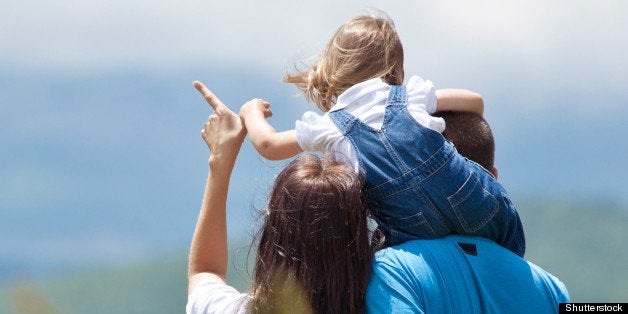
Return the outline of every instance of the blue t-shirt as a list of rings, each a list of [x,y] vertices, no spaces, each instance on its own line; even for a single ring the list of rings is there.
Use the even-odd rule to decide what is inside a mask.
[[[366,304],[368,313],[557,313],[560,302],[569,302],[568,290],[559,279],[537,266],[523,259],[492,241],[481,237],[461,236],[454,235],[439,239],[409,241],[400,245],[384,249],[375,254],[372,277],[367,289]]]

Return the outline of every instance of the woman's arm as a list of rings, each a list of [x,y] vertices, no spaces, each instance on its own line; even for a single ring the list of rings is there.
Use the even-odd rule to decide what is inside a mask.
[[[437,111],[459,111],[472,112],[483,116],[484,106],[482,96],[469,90],[459,89],[440,89],[436,90],[437,102]]]
[[[271,160],[280,160],[289,158],[294,156],[303,151],[297,141],[296,131],[292,130],[281,132],[277,132],[265,119],[273,115],[269,108],[270,104],[260,99],[253,99],[243,105],[240,111],[240,115],[244,121],[245,126],[252,142],[257,151],[265,158]]]
[[[201,83],[196,81],[194,85],[203,96],[215,112],[210,116],[201,133],[210,151],[208,177],[201,207],[191,244],[189,260],[188,278],[189,282],[188,293],[190,293],[199,281],[207,278],[225,283],[228,255],[227,246],[226,215],[226,205],[229,182],[236,158],[246,135],[246,130],[243,126],[240,117],[227,107]]]

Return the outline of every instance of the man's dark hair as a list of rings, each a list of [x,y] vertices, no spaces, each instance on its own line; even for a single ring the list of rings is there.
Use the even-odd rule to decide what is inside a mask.
[[[446,129],[442,134],[447,139],[453,143],[460,154],[473,161],[479,164],[489,171],[494,167],[494,160],[495,144],[492,132],[489,125],[481,115],[475,113],[454,111],[444,111],[433,114],[443,118],[446,123]]]

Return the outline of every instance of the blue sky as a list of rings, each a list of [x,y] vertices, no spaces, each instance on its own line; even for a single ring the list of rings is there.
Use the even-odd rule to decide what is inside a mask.
[[[618,79],[626,65],[621,63],[625,50],[626,21],[623,14],[628,5],[621,1],[606,1],[599,3],[583,1],[512,1],[504,4],[491,1],[449,1],[445,3],[422,1],[392,3],[388,1],[313,1],[309,3],[282,1],[261,4],[254,1],[69,1],[30,1],[4,0],[0,14],[2,30],[0,41],[3,48],[0,57],[3,63],[30,68],[78,69],[88,71],[127,66],[139,66],[151,68],[171,68],[205,63],[217,58],[225,62],[251,65],[279,75],[294,61],[309,57],[318,52],[341,22],[372,7],[384,10],[395,20],[407,53],[407,69],[427,74],[434,72],[459,73],[465,80],[479,76],[475,68],[495,62],[502,68],[522,69],[522,65],[545,67],[556,64],[556,72],[567,71],[576,65],[579,73],[605,74]]]
[[[539,116],[552,109],[566,110],[574,118],[600,125],[623,109],[628,79],[626,57],[627,53],[628,23],[624,17],[628,4],[622,1],[606,1],[599,3],[584,1],[518,1],[503,3],[492,1],[405,2],[375,1],[313,1],[309,3],[278,1],[263,3],[251,1],[28,1],[7,0],[2,2],[0,14],[0,64],[3,69],[36,73],[44,71],[91,74],[137,68],[153,71],[200,68],[216,63],[258,70],[277,80],[297,61],[306,61],[320,50],[337,27],[347,19],[374,7],[387,11],[395,21],[406,51],[406,72],[418,74],[434,81],[437,87],[464,87],[483,93],[487,102],[487,116],[496,124],[518,121],[521,115]],[[553,95],[573,104],[543,102],[545,95]],[[507,103],[492,103],[507,94]],[[499,130],[504,136],[510,130]]]
[[[21,262],[35,256],[61,264],[79,260],[126,261],[158,250],[187,245],[203,190],[207,154],[197,133],[210,111],[191,87],[191,80],[202,80],[235,109],[252,97],[268,98],[274,106],[274,124],[285,130],[309,107],[293,95],[298,91],[279,82],[293,64],[315,56],[342,22],[371,8],[383,9],[394,19],[405,48],[407,74],[418,74],[433,81],[437,87],[464,87],[483,94],[487,116],[497,139],[497,162],[502,182],[513,193],[537,193],[600,198],[628,205],[626,150],[628,86],[628,3],[624,1],[446,1],[312,1],[306,4],[293,1],[43,1],[4,0],[0,5],[0,133],[0,253],[0,261]],[[240,186],[233,206],[239,206],[231,224],[246,228],[250,223],[250,204],[264,197],[267,183],[281,165],[262,161],[248,145],[233,181]]]
[[[292,1],[274,1],[262,4],[254,1],[27,1],[7,0],[2,2],[0,14],[0,66],[18,71],[56,71],[94,73],[130,68],[141,68],[153,71],[200,67],[218,62],[256,69],[278,79],[296,61],[306,61],[320,50],[337,27],[348,18],[373,8],[385,10],[395,21],[406,51],[406,71],[424,76],[442,87],[457,86],[474,89],[483,94],[499,89],[515,98],[531,98],[522,109],[509,104],[499,104],[500,108],[492,108],[488,97],[487,114],[501,114],[496,119],[508,119],[523,111],[534,114],[545,111],[549,105],[535,98],[550,92],[562,97],[578,97],[595,95],[597,99],[609,97],[610,101],[593,104],[579,103],[569,110],[579,118],[599,118],[623,107],[616,97],[622,94],[628,80],[626,59],[628,23],[624,17],[628,4],[622,1],[606,1],[599,3],[584,1],[518,1],[503,3],[492,1],[449,1],[445,3],[426,1],[392,3],[388,1],[314,1],[305,4]],[[503,86],[482,88],[488,82],[502,82]]]

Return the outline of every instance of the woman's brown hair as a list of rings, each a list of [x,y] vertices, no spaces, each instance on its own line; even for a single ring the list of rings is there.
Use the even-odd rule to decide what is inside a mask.
[[[329,110],[336,101],[338,96],[350,87],[361,82],[374,78],[381,78],[390,85],[401,85],[404,79],[403,60],[403,47],[396,31],[392,20],[384,13],[379,11],[373,15],[358,16],[344,23],[336,32],[320,55],[316,63],[307,69],[284,76],[284,82],[293,83],[302,90],[307,100],[312,102],[325,112]]]
[[[340,164],[329,158],[323,158],[313,155],[303,155],[290,163],[277,177],[269,199],[266,219],[260,231],[252,291],[253,301],[250,309],[254,312],[266,312],[271,313],[285,310],[320,313],[362,313],[364,309],[364,296],[370,275],[373,250],[370,244],[366,210],[361,195],[362,181],[350,166]]]

